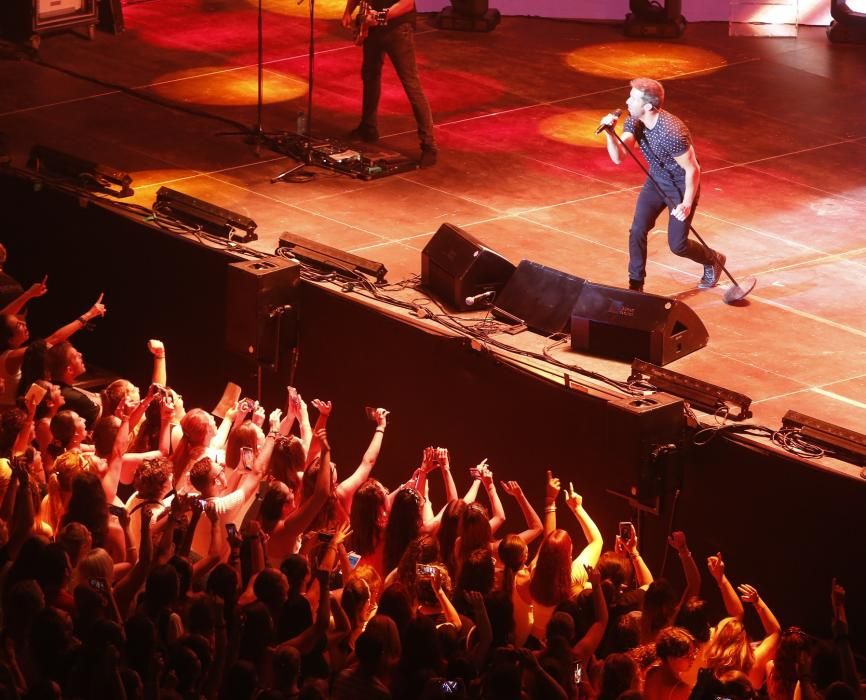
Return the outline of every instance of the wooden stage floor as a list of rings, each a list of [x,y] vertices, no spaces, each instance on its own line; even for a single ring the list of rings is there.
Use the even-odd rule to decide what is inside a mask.
[[[723,304],[723,289],[696,291],[700,268],[667,251],[664,214],[651,236],[647,292],[681,297],[698,313],[710,332],[710,344],[669,368],[752,396],[756,422],[776,428],[789,408],[866,434],[866,245],[862,235],[866,206],[866,54],[861,46],[831,45],[820,28],[802,27],[798,39],[728,38],[726,24],[690,24],[683,39],[669,42],[625,40],[620,26],[508,17],[489,35],[439,31],[420,16],[416,40],[422,79],[433,108],[441,151],[438,166],[369,182],[324,172],[308,183],[269,183],[292,162],[271,150],[257,155],[242,137],[217,135],[230,128],[216,117],[251,125],[256,121],[256,14],[254,2],[196,4],[188,0],[152,0],[125,7],[127,31],[117,37],[98,32],[94,42],[68,33],[43,37],[38,61],[5,59],[0,70],[0,130],[8,136],[15,165],[23,165],[32,144],[45,144],[133,173],[136,202],[149,206],[163,184],[254,218],[260,238],[252,247],[271,253],[285,230],[385,263],[392,283],[420,274],[422,248],[443,221],[461,226],[516,263],[524,258],[605,284],[626,284],[627,232],[642,175],[633,163],[613,167],[594,128],[602,115],[625,102],[629,78],[642,73],[666,82],[669,109],[690,125],[703,169],[702,201],[693,225],[712,245],[724,251],[735,277],[756,276],[758,286],[744,307]],[[262,123],[266,130],[294,130],[298,111],[305,110],[309,22],[306,3],[264,1],[265,99]],[[343,3],[319,1],[315,25],[316,53],[313,130],[318,136],[340,137],[356,124],[360,100],[360,52],[338,24]],[[383,147],[417,155],[414,123],[395,75],[386,65],[380,127]],[[630,373],[627,364],[565,354],[570,360],[622,380]],[[526,333],[516,344],[544,343]],[[172,102],[178,109],[139,96]]]

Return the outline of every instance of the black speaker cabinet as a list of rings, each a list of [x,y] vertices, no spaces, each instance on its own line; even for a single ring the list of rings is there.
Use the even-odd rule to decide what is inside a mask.
[[[476,238],[454,225],[445,223],[437,231],[422,251],[422,285],[451,307],[460,310],[467,310],[473,304],[467,304],[467,299],[482,293],[492,291],[498,294],[514,272],[514,265],[499,254],[488,248]]]
[[[226,345],[229,351],[250,358],[263,365],[276,365],[282,354],[295,343],[297,313],[294,307],[300,276],[300,264],[279,257],[271,257],[229,264],[227,274],[227,288]]]
[[[567,331],[572,309],[584,284],[584,279],[523,259],[495,303],[493,311],[495,316],[502,319],[522,322],[530,329],[548,335]]]
[[[659,506],[665,494],[682,487],[683,475],[683,437],[686,425],[683,399],[659,392],[648,396],[627,397],[610,401],[607,405],[605,416],[605,470],[610,490],[629,497],[650,508]]]
[[[707,330],[694,311],[683,302],[665,297],[586,282],[571,313],[571,346],[576,351],[632,362],[636,357],[660,366],[667,364],[705,346],[709,340]]]

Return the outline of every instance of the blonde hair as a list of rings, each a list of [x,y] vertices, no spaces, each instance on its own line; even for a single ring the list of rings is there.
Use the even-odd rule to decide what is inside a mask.
[[[718,625],[706,649],[705,656],[706,666],[712,670],[717,677],[727,671],[735,670],[748,673],[754,665],[755,660],[745,628],[739,619],[731,617],[723,619]]]
[[[80,561],[77,568],[78,578],[79,582],[86,582],[93,578],[100,578],[105,579],[110,585],[113,578],[113,570],[114,564],[113,560],[106,550],[101,548],[94,548]]]

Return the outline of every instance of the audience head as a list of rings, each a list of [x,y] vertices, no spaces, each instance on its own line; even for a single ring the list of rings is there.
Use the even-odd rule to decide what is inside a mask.
[[[354,495],[350,510],[350,521],[352,528],[352,549],[362,555],[371,555],[380,543],[388,519],[387,500],[387,491],[378,480],[370,478],[361,485]]]
[[[51,379],[62,384],[72,384],[74,380],[86,371],[83,355],[68,341],[64,341],[50,348],[46,353],[46,368]]]
[[[553,606],[570,597],[572,586],[572,542],[568,533],[560,529],[556,529],[544,538],[540,546],[535,566],[530,583],[530,592],[534,601],[547,606]]]

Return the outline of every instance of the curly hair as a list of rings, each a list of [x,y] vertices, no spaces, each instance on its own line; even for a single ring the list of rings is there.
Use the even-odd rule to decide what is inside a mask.
[[[170,479],[172,471],[172,465],[168,458],[161,456],[143,460],[136,470],[134,477],[134,485],[139,497],[144,500],[152,500],[157,499],[161,496],[166,485]]]
[[[214,463],[211,458],[206,456],[201,458],[194,463],[190,469],[189,474],[189,480],[193,487],[202,492],[206,490],[209,484]]]
[[[656,641],[656,652],[659,659],[664,660],[675,658],[682,658],[688,656],[695,647],[695,639],[691,633],[684,628],[672,626],[663,629],[658,635]]]

